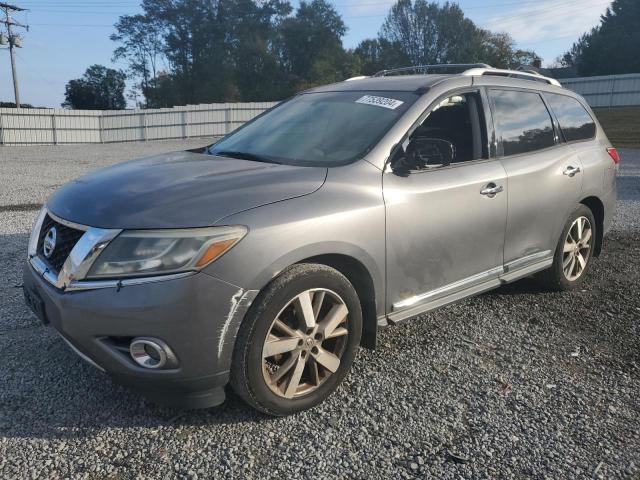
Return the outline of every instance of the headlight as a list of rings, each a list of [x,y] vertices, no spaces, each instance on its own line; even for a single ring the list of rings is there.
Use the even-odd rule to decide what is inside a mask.
[[[246,227],[238,226],[225,227],[200,228],[192,229],[125,231],[112,240],[90,268],[86,278],[123,277],[164,274],[199,269],[207,265],[227,251],[247,233]]]

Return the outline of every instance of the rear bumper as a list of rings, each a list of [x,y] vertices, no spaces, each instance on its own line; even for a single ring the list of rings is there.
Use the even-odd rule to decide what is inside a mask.
[[[230,364],[237,331],[254,294],[201,272],[183,278],[147,284],[73,292],[64,292],[52,286],[38,275],[31,266],[26,265],[24,271],[24,286],[42,299],[47,320],[80,355],[110,375],[117,381],[161,404],[190,408],[214,406],[224,401],[224,387],[228,381]],[[178,360],[176,368],[153,370],[144,368],[135,363],[126,350],[127,339],[140,336],[158,338],[170,346]]]

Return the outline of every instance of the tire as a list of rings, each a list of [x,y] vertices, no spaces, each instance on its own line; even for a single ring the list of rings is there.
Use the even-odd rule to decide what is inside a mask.
[[[242,324],[237,339],[231,367],[230,382],[233,389],[247,404],[272,416],[285,416],[314,407],[327,398],[338,386],[350,369],[360,342],[362,327],[362,310],[356,291],[348,279],[335,269],[319,264],[298,264],[286,269],[257,296]],[[313,328],[308,327],[310,319],[318,320]],[[270,355],[274,351],[279,351],[284,344],[286,351]],[[296,387],[295,378],[300,378]],[[338,366],[334,357],[339,359]]]
[[[555,250],[553,263],[550,268],[536,275],[539,282],[545,287],[551,290],[558,291],[574,290],[580,287],[588,271],[593,253],[597,236],[596,231],[597,226],[593,214],[589,208],[581,204],[576,206],[566,222]],[[579,272],[570,268],[573,264],[577,268],[582,265],[575,253],[565,251],[565,243],[577,236],[578,228],[576,222],[580,219],[586,219],[587,224],[583,224],[583,232],[587,232],[587,225],[590,231],[588,241],[581,240],[574,243],[588,245],[588,249],[578,249],[580,256],[584,261],[584,265]],[[575,263],[571,264],[571,254],[575,255]],[[570,274],[566,273],[565,269],[571,270]],[[569,261],[568,265],[562,263]],[[572,235],[569,237],[570,230]]]

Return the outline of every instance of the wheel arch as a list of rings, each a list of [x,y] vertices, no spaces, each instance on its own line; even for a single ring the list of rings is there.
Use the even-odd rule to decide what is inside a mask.
[[[377,333],[377,312],[374,280],[369,271],[364,264],[357,259],[351,256],[343,254],[322,254],[302,259],[296,264],[313,263],[325,265],[335,269],[347,278],[354,287],[359,298],[362,310],[363,318],[363,328],[361,341],[361,345],[370,349],[374,349],[376,345]]]
[[[589,196],[582,199],[579,203],[590,209],[596,222],[596,243],[594,247],[593,255],[597,257],[601,254],[603,240],[604,218],[605,211],[603,202],[597,196]]]

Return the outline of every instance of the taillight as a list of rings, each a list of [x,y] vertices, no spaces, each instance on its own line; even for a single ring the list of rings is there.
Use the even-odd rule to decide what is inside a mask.
[[[610,147],[606,149],[608,153],[616,165],[618,165],[620,161],[620,157],[618,151],[617,153],[617,149],[613,147]]]

